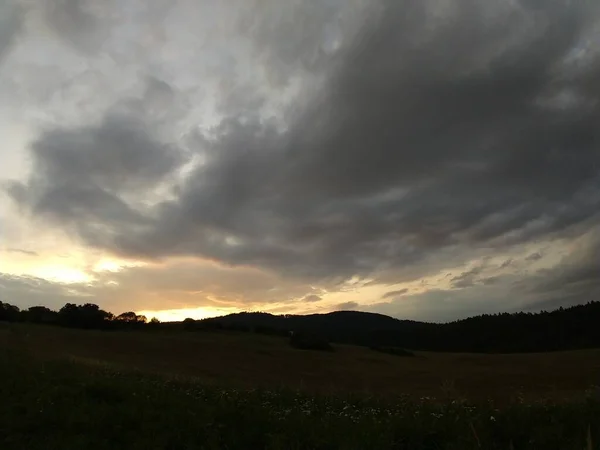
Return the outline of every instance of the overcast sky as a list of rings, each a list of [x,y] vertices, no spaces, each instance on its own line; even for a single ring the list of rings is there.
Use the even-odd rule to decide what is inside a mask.
[[[242,310],[299,313],[354,309],[419,320],[446,321],[482,313],[550,309],[600,299],[600,5],[588,0],[228,0],[45,0],[0,0],[0,300],[22,306],[93,302],[117,314],[131,309],[164,319],[207,316]]]

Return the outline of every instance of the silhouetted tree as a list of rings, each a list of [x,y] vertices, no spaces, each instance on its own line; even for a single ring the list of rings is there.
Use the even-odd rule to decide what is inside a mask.
[[[129,323],[144,323],[148,322],[146,317],[142,315],[138,315],[134,312],[129,311],[131,312],[125,312],[117,316],[116,316],[115,320],[122,322]]]
[[[196,320],[195,320],[192,318],[185,318],[182,323],[185,330],[190,331],[196,329]]]
[[[88,303],[83,305],[78,305],[67,303],[58,313],[58,322],[63,326],[88,329],[105,329],[110,328],[110,323],[113,319],[114,316],[110,313],[100,309],[98,305]]]
[[[15,322],[19,321],[20,317],[20,309],[16,306],[8,303],[0,302],[0,321]]]
[[[23,312],[24,320],[34,323],[45,324],[54,324],[58,319],[58,313],[46,307],[42,306],[34,306]]]
[[[129,311],[130,312],[125,312],[115,317],[114,318],[112,323],[114,328],[127,329],[138,329],[143,327],[147,323],[147,319],[145,316],[136,314],[135,312]]]

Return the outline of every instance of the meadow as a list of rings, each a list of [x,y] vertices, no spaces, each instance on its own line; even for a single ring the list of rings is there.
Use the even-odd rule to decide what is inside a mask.
[[[85,331],[30,325],[12,325],[0,329],[0,448],[5,449],[254,449],[568,449],[587,450],[600,447],[600,389],[600,350],[510,355],[443,354],[417,352],[415,357],[400,357],[372,351],[367,348],[335,345],[335,352],[312,352],[290,348],[286,339],[245,333],[215,332],[186,333]]]

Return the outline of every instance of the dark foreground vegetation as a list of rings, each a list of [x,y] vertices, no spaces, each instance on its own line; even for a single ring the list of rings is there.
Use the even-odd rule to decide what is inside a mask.
[[[125,449],[129,450],[178,449],[379,449],[497,449],[590,450],[600,448],[600,400],[592,391],[576,399],[561,402],[540,400],[533,403],[518,401],[498,407],[491,403],[472,403],[460,398],[439,401],[431,398],[416,399],[408,396],[378,397],[364,394],[340,395],[309,394],[291,389],[238,389],[204,384],[193,379],[168,377],[130,370],[121,370],[106,364],[87,364],[71,360],[37,360],[15,349],[0,349],[0,448],[7,450]]]
[[[187,319],[176,323],[161,323],[155,319],[148,321],[146,317],[130,312],[115,315],[92,304],[79,305],[67,304],[57,312],[42,306],[37,306],[21,311],[16,306],[0,302],[0,321],[48,324],[74,328],[112,330],[162,330],[213,331],[217,330],[249,332],[256,334],[286,336],[293,332],[311,336],[316,341],[367,346],[373,348],[394,348],[443,352],[469,352],[492,353],[536,352],[596,348],[600,348],[600,301],[549,312],[501,314],[479,316],[444,324],[427,323],[395,319],[384,315],[352,311],[341,311],[328,314],[301,315],[273,315],[266,313],[242,313],[202,320]]]
[[[23,324],[0,324],[0,449],[64,450],[77,449],[383,449],[540,449],[581,450],[600,449],[600,388],[600,350],[511,355],[485,355],[415,352],[415,357],[407,358],[354,346],[335,345],[335,352],[298,351],[290,347],[286,338],[223,331],[202,333],[101,331]]]

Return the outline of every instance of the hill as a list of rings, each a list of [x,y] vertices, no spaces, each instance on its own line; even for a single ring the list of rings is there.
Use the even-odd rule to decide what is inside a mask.
[[[269,334],[286,334],[293,330],[320,334],[333,342],[372,346],[376,345],[397,346],[416,350],[501,353],[547,351],[600,347],[600,302],[591,302],[587,304],[547,312],[482,315],[444,324],[429,323],[396,319],[385,315],[353,311],[342,311],[325,314],[301,315],[274,315],[266,313],[240,313],[197,321],[187,319],[187,329],[228,329]]]
[[[338,333],[347,331],[355,335],[361,332],[371,332],[379,330],[400,330],[421,328],[429,325],[423,322],[396,319],[385,315],[356,311],[338,311],[325,314],[297,315],[276,315],[259,312],[243,312],[220,317],[205,319],[199,322],[206,324],[220,324],[224,327],[268,327],[279,330],[289,331],[296,330],[320,332],[328,330]]]

